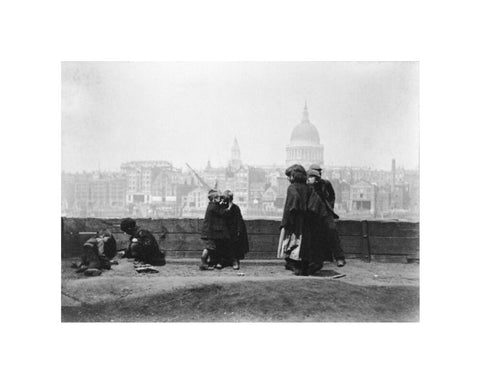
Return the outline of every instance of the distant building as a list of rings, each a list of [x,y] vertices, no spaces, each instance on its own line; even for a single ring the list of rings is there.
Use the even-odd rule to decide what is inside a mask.
[[[225,186],[225,182],[227,175],[227,167],[212,167],[209,160],[207,166],[200,174],[202,178],[209,188],[221,188]]]
[[[182,217],[203,217],[205,213],[208,203],[208,192],[207,188],[203,187],[197,187],[189,192],[184,196],[182,198]]]
[[[350,211],[350,200],[351,188],[350,184],[343,180],[337,180],[339,182],[334,183],[336,180],[332,180],[332,185],[336,194],[335,209],[338,212],[344,212],[346,213]]]
[[[376,185],[364,180],[362,180],[350,186],[350,211],[354,213],[361,212],[368,212],[373,215],[375,210],[376,189]]]
[[[375,203],[375,212],[374,214],[375,218],[383,218],[389,214],[390,206],[390,187],[387,183],[383,185],[378,187],[377,192]]]
[[[109,179],[101,176],[95,173],[92,178],[89,180],[90,206],[93,210],[98,211],[104,210],[109,203]]]
[[[231,151],[231,157],[229,162],[228,167],[233,170],[237,170],[241,168],[242,167],[241,154],[239,145],[237,140],[235,137],[234,142]]]
[[[126,188],[127,182],[125,177],[119,174],[110,179],[108,191],[109,198],[109,202],[110,206],[114,207],[125,208],[126,204]]]
[[[408,183],[401,183],[399,184],[395,184],[392,191],[391,198],[390,208],[392,209],[409,210],[409,202],[410,196]]]
[[[420,181],[419,176],[417,171],[405,171],[405,182],[407,182],[409,186],[409,209],[413,214],[418,216],[420,212],[420,205],[419,207],[420,199]]]
[[[180,206],[181,202],[177,197],[177,186],[184,185],[185,181],[179,169],[175,169],[172,164],[166,161],[133,161],[121,164],[121,169],[126,174],[127,185],[126,202],[129,207],[131,213],[135,216],[151,216],[155,217],[168,216],[175,216]]]
[[[276,203],[278,196],[279,198],[278,187],[276,186],[271,186],[263,193],[262,200],[262,207],[264,211],[270,211],[272,212],[277,210]]]
[[[199,175],[209,188],[216,188],[222,191],[229,189],[234,193],[234,201],[244,212],[247,210],[250,199],[249,178],[250,172],[249,167],[242,164],[240,153],[240,148],[237,139],[235,139],[231,150],[231,157],[228,161],[227,167],[212,167],[209,161],[203,172]]]
[[[377,171],[373,171],[369,168],[361,167],[330,166],[323,171],[325,178],[330,180],[335,179],[341,179],[350,184],[353,184],[363,180],[370,182],[377,182]],[[387,179],[389,176],[389,172],[385,172],[387,173]]]
[[[248,211],[257,214],[261,213],[262,207],[262,202],[263,194],[266,188],[267,183],[266,176],[266,172],[264,169],[252,167],[248,167]]]
[[[126,197],[126,179],[121,173],[115,172],[97,172],[87,173],[82,173],[70,174],[62,173],[62,214],[67,216],[80,217],[119,217],[125,214],[126,210],[125,195]]]
[[[171,182],[168,186],[169,188],[168,192],[165,176],[173,171],[173,167],[169,162],[163,161],[133,161],[121,164],[121,170],[126,173],[127,183],[127,193],[126,200],[128,204],[137,203],[150,203],[157,199],[156,197],[166,197],[167,194],[172,195],[171,190]]]
[[[313,164],[324,165],[324,148],[320,141],[319,135],[317,129],[309,120],[307,105],[305,102],[302,120],[299,124],[295,126],[292,132],[289,144],[286,147],[286,163],[287,167],[296,164],[300,164],[307,168],[308,167]]]
[[[227,175],[225,178],[225,183],[221,189],[224,190],[228,189],[232,191],[234,195],[234,200],[236,204],[240,207],[242,211],[246,211],[248,207],[249,199],[249,172],[248,168],[242,166],[242,167],[234,172],[233,173],[231,168],[227,170]]]
[[[286,198],[288,186],[290,185],[290,182],[285,175],[283,175],[277,177],[277,181],[276,184],[278,188],[279,197]]]
[[[71,213],[75,207],[75,182],[76,178],[75,174],[71,174],[62,172],[61,179],[61,209],[62,215],[67,215]]]

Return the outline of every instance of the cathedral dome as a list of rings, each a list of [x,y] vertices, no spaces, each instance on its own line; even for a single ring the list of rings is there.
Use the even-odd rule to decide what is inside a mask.
[[[324,146],[320,142],[320,138],[317,129],[309,120],[307,105],[305,102],[305,107],[303,111],[303,117],[301,123],[294,127],[289,142],[286,147],[286,165],[290,166],[294,164],[301,164],[305,167],[315,164],[323,165]]]
[[[309,122],[302,122],[296,126],[292,132],[290,140],[291,142],[298,141],[305,141],[309,142],[313,144],[319,144],[320,140],[319,135],[317,129],[314,125]]]
[[[295,126],[292,132],[290,140],[291,143],[299,142],[303,142],[313,144],[320,144],[320,140],[317,128],[309,121],[308,110],[306,104],[303,113],[303,117],[301,123]]]

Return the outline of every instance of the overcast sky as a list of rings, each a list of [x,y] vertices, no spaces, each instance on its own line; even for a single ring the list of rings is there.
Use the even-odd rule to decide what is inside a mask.
[[[419,155],[419,64],[412,62],[349,62],[179,63],[160,63],[70,62],[62,64],[62,171],[119,170],[122,162],[134,160],[166,160],[181,168],[187,162],[197,168],[203,168],[209,159],[213,166],[224,166],[228,160],[234,137],[238,138],[243,162],[250,165],[285,164],[285,147],[294,127],[301,121],[303,105],[307,101],[311,122],[316,126],[325,149],[325,165],[365,166],[389,170],[392,158],[396,159],[397,165],[407,168],[417,168]]]

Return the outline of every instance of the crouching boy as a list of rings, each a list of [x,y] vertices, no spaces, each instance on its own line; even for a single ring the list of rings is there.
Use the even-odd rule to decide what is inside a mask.
[[[141,228],[137,225],[135,220],[131,218],[127,218],[121,221],[120,229],[130,236],[129,243],[125,253],[125,258],[132,258],[137,261],[156,266],[163,266],[166,264],[165,255],[160,249],[158,243],[152,233],[147,230]]]
[[[107,230],[105,229],[100,231],[94,236],[88,239],[83,246],[83,252],[81,256],[81,260],[79,264],[74,263],[72,266],[77,268],[78,273],[82,272],[88,276],[97,276],[101,274],[103,270],[109,270],[111,267],[111,260],[116,254],[117,249],[116,242],[112,234]]]

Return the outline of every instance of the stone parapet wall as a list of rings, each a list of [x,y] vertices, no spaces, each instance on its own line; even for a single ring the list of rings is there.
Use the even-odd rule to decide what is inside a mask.
[[[347,258],[357,258],[369,261],[398,262],[413,262],[419,260],[419,222],[341,220],[337,224],[344,250]],[[201,219],[136,219],[139,226],[152,232],[157,239],[162,250],[166,252],[168,258],[199,258],[204,245],[200,237]],[[96,231],[106,228],[112,232],[117,241],[119,250],[127,246],[128,236],[120,230],[120,219],[76,218],[62,218],[61,228],[62,232],[62,257],[67,258],[78,256],[82,248],[82,244]],[[251,252],[245,258],[250,259],[275,259],[279,234],[279,221],[269,220],[246,220]]]

